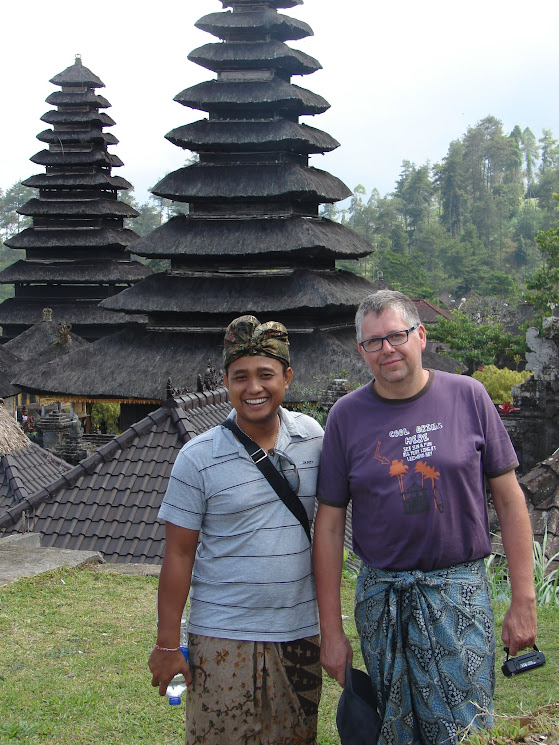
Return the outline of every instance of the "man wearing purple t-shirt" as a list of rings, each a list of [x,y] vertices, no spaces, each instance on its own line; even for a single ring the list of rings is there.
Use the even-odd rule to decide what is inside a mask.
[[[427,334],[410,299],[397,291],[380,291],[364,299],[356,314],[358,349],[374,375],[374,381],[340,399],[331,410],[326,427],[318,487],[319,506],[314,531],[314,566],[321,625],[321,660],[326,672],[343,686],[346,662],[353,654],[341,621],[340,588],[346,508],[351,499],[354,551],[363,561],[357,582],[355,616],[364,658],[376,691],[382,724],[379,745],[395,745],[455,743],[469,726],[489,728],[492,723],[495,653],[494,625],[483,560],[491,551],[485,489],[487,481],[499,519],[510,574],[512,600],[503,623],[502,639],[511,654],[534,644],[537,627],[532,569],[532,532],[524,497],[516,479],[517,458],[507,433],[484,387],[472,378],[424,369],[421,362]]]

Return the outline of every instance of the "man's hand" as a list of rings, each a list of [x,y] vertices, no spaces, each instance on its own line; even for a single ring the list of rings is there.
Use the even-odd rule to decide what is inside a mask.
[[[513,470],[488,480],[500,524],[502,540],[508,562],[512,601],[503,621],[502,639],[512,657],[521,649],[534,646],[537,629],[537,622],[535,592],[533,578],[533,542],[531,525],[524,495]]]
[[[335,637],[321,637],[320,661],[327,674],[338,682],[343,688],[345,684],[345,675],[346,661],[352,662],[353,652],[348,637],[343,633]]]
[[[155,687],[159,687],[159,695],[163,697],[172,678],[179,673],[183,673],[187,687],[192,684],[192,678],[188,664],[182,652],[168,652],[154,649],[151,654],[148,663],[150,669],[152,673],[152,680],[151,685]]]
[[[537,629],[536,610],[536,604],[535,600],[526,600],[525,602],[519,603],[512,602],[505,616],[503,624],[501,637],[504,644],[509,650],[510,655],[514,656],[521,650],[527,647],[533,647],[535,642]]]

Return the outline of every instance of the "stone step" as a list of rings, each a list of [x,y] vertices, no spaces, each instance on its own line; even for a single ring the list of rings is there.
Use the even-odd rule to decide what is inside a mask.
[[[65,566],[70,567],[105,563],[100,552],[40,547],[40,535],[35,533],[24,533],[0,538],[0,586],[7,584],[23,577],[30,577]]]

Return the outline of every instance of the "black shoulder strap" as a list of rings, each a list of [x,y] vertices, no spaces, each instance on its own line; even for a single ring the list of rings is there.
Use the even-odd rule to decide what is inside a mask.
[[[300,522],[310,542],[311,536],[309,523],[306,511],[297,495],[288,482],[279,472],[269,458],[267,453],[242,431],[232,419],[226,419],[221,425],[232,431],[239,441],[243,444],[252,460],[262,473],[287,507]]]

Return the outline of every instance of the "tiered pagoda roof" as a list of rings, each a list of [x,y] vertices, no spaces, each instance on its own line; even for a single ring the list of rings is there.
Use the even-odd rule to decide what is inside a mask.
[[[305,386],[315,386],[329,374],[347,371],[350,379],[363,381],[370,377],[357,352],[353,322],[356,305],[375,288],[356,274],[335,269],[336,259],[355,259],[371,253],[371,246],[354,232],[319,215],[320,205],[345,199],[352,193],[338,178],[309,165],[309,155],[334,150],[339,144],[328,134],[299,122],[301,116],[321,114],[330,107],[324,98],[290,82],[293,75],[307,75],[321,68],[319,62],[285,43],[312,35],[309,25],[277,12],[302,4],[302,0],[221,0],[225,12],[210,13],[195,24],[218,39],[193,51],[188,59],[216,73],[215,79],[187,88],[175,97],[179,103],[206,113],[205,119],[173,129],[166,137],[178,146],[198,153],[199,161],[165,176],[153,189],[156,195],[189,204],[188,215],[178,216],[134,243],[134,254],[171,261],[171,270],[152,276],[103,302],[101,307],[121,313],[148,315],[148,324],[101,341],[68,357],[59,371],[40,369],[18,381],[25,389],[85,395],[103,391],[110,397],[160,398],[166,377],[194,387],[197,375],[211,359],[218,368],[224,330],[233,317],[252,312],[262,321],[271,319],[283,321],[289,330],[297,386],[292,387],[292,397]]]
[[[45,99],[55,107],[41,118],[53,127],[40,133],[37,138],[49,146],[32,157],[30,161],[45,167],[45,173],[33,176],[22,183],[38,190],[38,196],[29,200],[18,212],[33,219],[32,225],[4,243],[12,249],[25,249],[26,257],[0,272],[0,283],[15,284],[15,297],[0,304],[0,322],[6,338],[11,339],[40,320],[43,308],[47,306],[53,310],[53,321],[69,323],[75,332],[90,341],[117,331],[130,324],[131,319],[121,313],[112,313],[98,307],[99,302],[148,276],[152,272],[139,262],[130,260],[128,245],[138,237],[135,232],[124,227],[124,219],[138,216],[136,210],[118,199],[118,192],[130,189],[129,181],[112,175],[112,168],[122,166],[122,160],[108,152],[108,146],[117,144],[118,139],[103,129],[114,125],[113,119],[101,110],[110,107],[109,102],[95,90],[105,86],[77,57],[75,63],[49,81],[62,88]]]

